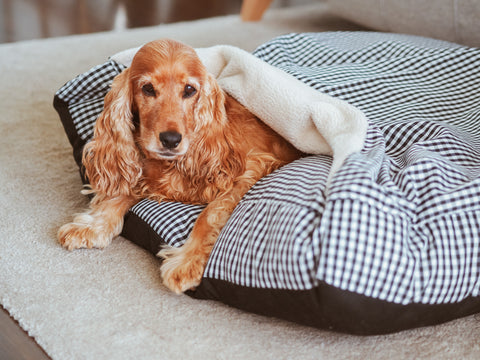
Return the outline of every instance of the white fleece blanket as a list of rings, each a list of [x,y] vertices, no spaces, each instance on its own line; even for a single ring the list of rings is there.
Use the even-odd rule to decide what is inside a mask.
[[[362,149],[367,129],[367,119],[361,111],[346,102],[322,93],[312,88],[283,71],[259,59],[246,51],[232,46],[220,45],[213,47],[196,49],[198,55],[210,73],[214,75],[222,88],[301,151],[311,154],[333,155],[332,166],[327,181],[327,185],[349,155]],[[138,48],[124,51],[113,56],[112,59],[129,67]]]

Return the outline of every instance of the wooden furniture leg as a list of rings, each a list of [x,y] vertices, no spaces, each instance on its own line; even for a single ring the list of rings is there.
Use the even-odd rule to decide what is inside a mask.
[[[244,21],[258,21],[260,20],[272,1],[273,0],[243,0],[242,4],[241,13],[241,19]]]

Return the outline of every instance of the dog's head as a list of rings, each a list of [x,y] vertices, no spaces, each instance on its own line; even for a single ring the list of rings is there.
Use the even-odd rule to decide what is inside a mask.
[[[114,79],[111,89],[105,98],[104,110],[96,122],[93,140],[85,146],[83,162],[93,189],[112,195],[120,193],[128,193],[141,176],[140,154],[137,145],[145,157],[160,160],[177,160],[185,155],[193,144],[203,141],[206,132],[219,127],[226,119],[224,103],[225,97],[212,75],[208,73],[193,48],[172,40],[157,40],[144,45],[133,58],[132,64]]]
[[[202,129],[212,125],[216,121],[221,121],[223,117],[222,109],[224,100],[222,92],[211,75],[207,71],[193,49],[181,43],[170,40],[160,40],[149,43],[140,49],[133,59],[129,72],[133,101],[133,111],[138,114],[139,124],[139,145],[148,157],[167,160],[176,159],[187,152],[191,143],[195,141]]]

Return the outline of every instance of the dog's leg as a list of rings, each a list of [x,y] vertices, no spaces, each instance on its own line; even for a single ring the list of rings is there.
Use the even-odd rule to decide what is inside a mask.
[[[208,204],[196,220],[194,227],[189,237],[183,246],[179,248],[171,247],[166,247],[159,252],[158,256],[164,259],[161,268],[161,273],[164,285],[176,293],[181,293],[199,285],[209,256],[213,248],[215,242],[221,230],[226,223],[232,211],[238,201],[233,202],[233,197],[229,198],[219,198]]]
[[[113,238],[119,235],[123,226],[123,219],[125,214],[128,210],[136,201],[135,197],[127,196],[120,196],[112,198],[106,198],[96,195],[91,201],[89,210],[83,213],[77,214],[72,222],[64,225],[58,230],[58,238],[60,243],[69,250],[81,248],[104,248],[110,244]]]
[[[230,191],[222,195],[207,205],[197,219],[191,234],[184,245],[180,248],[166,247],[159,252],[158,256],[164,259],[160,270],[163,280],[164,285],[176,293],[181,293],[189,289],[194,288],[200,284],[206,264],[215,242],[221,230],[224,226],[229,218],[235,207],[244,195],[262,175],[253,171],[248,171],[242,177],[238,178],[235,187]]]

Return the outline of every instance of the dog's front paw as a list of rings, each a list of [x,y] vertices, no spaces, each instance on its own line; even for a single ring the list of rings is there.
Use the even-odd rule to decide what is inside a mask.
[[[174,292],[178,294],[182,293],[187,290],[193,289],[199,285],[201,281],[206,263],[206,260],[197,254],[188,254],[184,249],[180,248],[169,247],[161,250],[158,254],[158,256],[164,259],[160,270],[164,285]]]
[[[58,232],[58,240],[62,246],[69,250],[84,248],[104,248],[111,243],[112,237],[103,232],[99,228],[87,223],[76,223],[74,222],[63,225]]]

